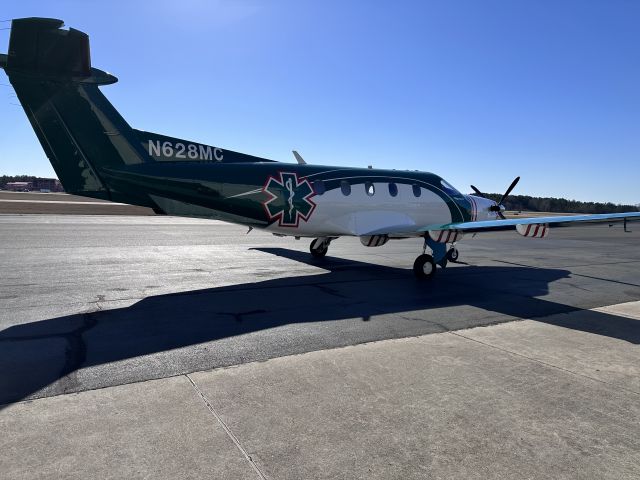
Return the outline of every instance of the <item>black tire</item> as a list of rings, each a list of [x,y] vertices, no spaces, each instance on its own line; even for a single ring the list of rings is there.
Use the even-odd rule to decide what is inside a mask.
[[[310,247],[310,251],[311,255],[315,258],[322,258],[327,254],[328,250],[328,245],[322,243],[319,239],[316,239],[311,242]],[[320,248],[316,248],[316,244],[321,244]]]
[[[456,263],[459,257],[459,251],[454,247],[450,249],[449,249],[447,253],[447,259],[452,262]]]
[[[424,254],[417,257],[414,263],[413,267],[414,273],[417,278],[421,280],[427,280],[432,279],[436,272],[436,265],[431,255]]]

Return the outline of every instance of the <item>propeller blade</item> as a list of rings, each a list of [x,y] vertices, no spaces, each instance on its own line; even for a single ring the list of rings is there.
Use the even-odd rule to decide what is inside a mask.
[[[469,185],[476,194],[477,195],[481,197],[486,198],[482,192],[477,188],[473,185]]]
[[[506,218],[501,211],[498,211],[497,214],[500,218],[500,219],[505,220],[506,220]]]
[[[498,203],[498,205],[502,205],[504,201],[515,187],[521,178],[519,177],[520,176],[516,177],[507,190]]]

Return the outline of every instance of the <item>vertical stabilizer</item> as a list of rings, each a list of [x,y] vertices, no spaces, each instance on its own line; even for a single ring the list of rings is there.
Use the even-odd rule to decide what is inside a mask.
[[[0,58],[0,66],[4,68],[41,144],[66,191],[92,197],[116,199],[130,203],[144,203],[143,199],[125,198],[111,187],[105,179],[110,170],[145,161],[145,156],[131,128],[99,90],[98,86],[114,83],[118,80],[108,73],[91,67],[89,37],[84,33],[74,29],[64,29],[62,20],[42,18],[13,19],[8,54]]]

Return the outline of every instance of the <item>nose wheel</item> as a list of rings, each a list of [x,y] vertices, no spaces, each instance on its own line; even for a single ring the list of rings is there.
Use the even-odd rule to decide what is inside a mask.
[[[416,258],[413,266],[413,270],[415,275],[418,279],[424,280],[428,280],[432,279],[436,272],[436,264],[432,256],[427,254],[422,254]]]
[[[323,258],[327,254],[329,245],[332,239],[333,238],[316,238],[311,242],[310,247],[310,251],[311,255],[315,258]]]
[[[455,246],[453,246],[448,250],[447,255],[447,259],[452,262],[457,262],[459,257],[459,252]]]

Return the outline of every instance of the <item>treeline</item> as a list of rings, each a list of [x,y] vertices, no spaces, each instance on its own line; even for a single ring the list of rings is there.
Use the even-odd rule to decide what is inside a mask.
[[[629,205],[619,205],[611,203],[584,202],[573,200],[568,200],[563,198],[533,197],[525,195],[510,195],[505,202],[506,210],[521,211],[571,213],[593,214],[606,213],[612,213],[633,212],[640,211],[637,206]],[[500,200],[502,194],[486,194],[486,196],[496,201]]]

